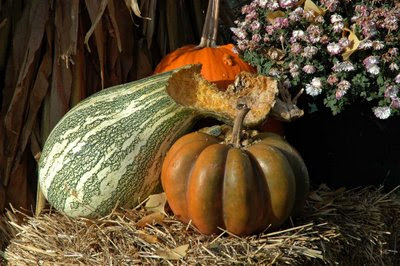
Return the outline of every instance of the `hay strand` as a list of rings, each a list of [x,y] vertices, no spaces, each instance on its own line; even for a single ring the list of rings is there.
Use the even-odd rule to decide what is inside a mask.
[[[382,189],[370,188],[347,190],[343,189],[332,190],[323,185],[311,193],[301,217],[292,219],[279,232],[264,232],[250,237],[238,237],[228,232],[223,232],[219,235],[207,236],[201,234],[190,224],[183,224],[170,216],[139,228],[136,223],[148,214],[143,207],[132,210],[116,210],[111,214],[101,219],[93,220],[82,218],[74,219],[53,211],[49,211],[37,217],[27,217],[15,210],[10,211],[0,226],[1,232],[6,232],[11,240],[4,255],[10,265],[68,265],[72,264],[97,265],[115,265],[154,264],[181,265],[191,264],[210,265],[244,264],[285,265],[326,264],[363,265],[397,265],[400,261],[399,248],[400,240],[400,188],[384,194]],[[17,217],[23,215],[23,224]]]

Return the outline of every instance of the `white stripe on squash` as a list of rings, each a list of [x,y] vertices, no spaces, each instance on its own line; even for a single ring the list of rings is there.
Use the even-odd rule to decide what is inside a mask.
[[[139,81],[114,87],[100,92],[84,100],[73,108],[63,117],[50,134],[43,150],[42,158],[39,164],[39,183],[44,194],[51,204],[61,211],[71,216],[83,216],[92,217],[109,213],[118,201],[125,207],[130,207],[142,200],[157,187],[163,157],[174,141],[188,130],[198,114],[175,104],[165,91],[166,82],[172,73],[166,73]],[[115,137],[106,137],[107,145],[101,148],[92,142],[100,141],[105,132],[113,133],[112,130],[120,130]],[[106,166],[112,161],[113,156],[121,156],[123,153],[125,158],[118,158],[118,168],[115,170],[113,165]],[[82,170],[87,166],[76,158],[85,154],[84,160],[91,160],[90,169]],[[139,94],[129,102],[124,100],[136,94]],[[126,128],[123,122],[127,122],[128,126],[135,125],[135,128]],[[114,106],[117,101],[121,106]],[[90,184],[96,187],[91,190]]]

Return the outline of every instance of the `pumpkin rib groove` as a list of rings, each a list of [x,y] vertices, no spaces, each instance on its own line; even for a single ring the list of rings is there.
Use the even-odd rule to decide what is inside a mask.
[[[193,222],[202,232],[206,232],[207,234],[216,233],[215,228],[222,226],[223,222],[222,218],[219,214],[223,203],[219,193],[223,180],[221,174],[224,170],[226,153],[228,152],[228,148],[224,145],[220,144],[212,144],[204,149],[195,162],[192,173],[188,179],[187,199],[189,208],[189,215]],[[208,165],[208,167],[204,167],[204,165]]]
[[[263,230],[267,227],[269,226],[269,224],[265,224],[264,220],[266,219],[267,215],[268,214],[266,210],[267,202],[270,200],[268,194],[269,196],[270,192],[266,182],[266,177],[264,172],[263,172],[259,163],[253,155],[246,149],[242,150],[249,156],[251,163],[256,175],[262,177],[256,179],[258,186],[255,187],[259,189],[256,191],[260,194],[259,200],[259,204],[260,204],[257,209],[257,210],[261,211],[261,213],[258,218],[258,222],[255,222],[256,225],[254,227],[256,232]]]
[[[293,170],[295,175],[296,187],[296,197],[295,204],[293,208],[295,211],[299,211],[304,205],[307,197],[309,193],[309,189],[310,183],[307,168],[301,156],[298,151],[287,142],[280,136],[276,134],[272,133],[262,133],[257,136],[257,139],[263,139],[259,142],[266,145],[272,146],[278,149],[282,152],[289,162]]]
[[[268,217],[273,218],[268,224],[272,224],[272,228],[275,229],[281,225],[290,215],[292,213],[295,199],[295,177],[288,161],[282,152],[277,148],[263,144],[258,143],[257,145],[251,146],[247,149],[256,159],[263,170],[265,176],[265,180],[268,187],[270,198],[268,211],[270,211]],[[265,162],[269,162],[267,167]]]

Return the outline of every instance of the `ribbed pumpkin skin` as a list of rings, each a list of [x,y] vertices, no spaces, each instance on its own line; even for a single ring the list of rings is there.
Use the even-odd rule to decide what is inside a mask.
[[[203,133],[195,132],[182,137],[172,146],[164,160],[161,176],[162,184],[170,206],[177,218],[185,222],[191,221],[202,233],[209,234],[218,232],[218,226],[238,235],[246,235],[263,230],[271,224],[273,229],[279,227],[292,213],[296,201],[303,198],[305,193],[296,194],[296,179],[308,179],[308,177],[294,175],[305,174],[292,167],[302,162],[292,162],[298,158],[287,155],[291,152],[282,152],[273,145],[260,141],[243,149],[236,148],[223,144],[219,144],[219,140],[212,136]]]
[[[295,176],[296,190],[296,197],[295,204],[293,208],[294,214],[302,209],[305,203],[307,197],[309,193],[309,189],[310,185],[309,176],[307,168],[301,156],[296,149],[287,142],[279,135],[269,132],[264,132],[259,134],[255,137],[255,141],[261,140],[260,144],[270,145],[280,150],[288,159]]]
[[[165,91],[166,83],[173,73],[165,73],[138,81],[113,87],[102,91],[82,101],[67,113],[55,127],[49,136],[44,146],[39,164],[39,183],[44,195],[52,206],[70,216],[98,217],[108,214],[117,205],[127,208],[134,206],[152,193],[160,185],[159,176],[161,169],[161,164],[166,152],[177,138],[186,133],[198,115],[195,111],[177,105]]]
[[[217,85],[219,89],[223,90],[235,80],[236,75],[243,71],[255,73],[255,69],[239,58],[232,50],[234,46],[230,44],[214,47],[207,47],[196,49],[194,45],[188,45],[180,48],[172,52],[163,58],[154,71],[155,74],[161,73],[181,67],[188,64],[197,64],[199,63],[203,65],[201,73],[205,79]]]

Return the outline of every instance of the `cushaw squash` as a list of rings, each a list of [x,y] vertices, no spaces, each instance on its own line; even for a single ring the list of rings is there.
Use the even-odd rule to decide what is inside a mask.
[[[233,129],[232,140],[224,143],[214,136],[200,132],[191,133],[180,138],[170,149],[164,161],[161,175],[162,185],[165,191],[169,205],[177,218],[185,222],[191,221],[201,232],[206,234],[217,233],[221,227],[237,235],[247,235],[267,229],[276,229],[292,214],[300,210],[304,203],[309,190],[309,181],[307,169],[300,155],[281,136],[271,133],[262,133],[248,138],[243,142],[239,139],[242,131],[240,125],[248,109],[244,106],[239,113]]]
[[[249,126],[254,126],[264,121],[275,102],[277,91],[276,81],[266,77],[243,73],[239,77],[243,86],[239,87],[230,86],[224,93],[200,76],[201,65],[192,65],[137,81],[107,89],[95,94],[79,103],[65,115],[55,127],[45,143],[39,163],[39,183],[44,196],[52,206],[70,216],[98,217],[110,213],[117,205],[127,208],[133,207],[155,191],[159,184],[162,161],[167,151],[176,139],[189,131],[196,120],[204,116],[212,116],[227,122],[232,121],[236,112],[234,103],[238,97],[246,97],[252,100],[252,110],[243,123]]]

